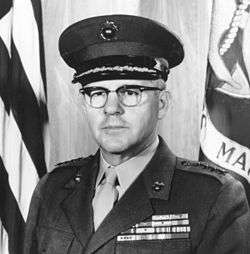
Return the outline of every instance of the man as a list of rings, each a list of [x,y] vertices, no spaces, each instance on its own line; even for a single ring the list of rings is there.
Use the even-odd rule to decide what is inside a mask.
[[[41,180],[34,193],[28,218],[24,254],[44,253],[51,254],[129,253],[195,253],[199,254],[250,253],[248,244],[250,219],[247,201],[241,184],[223,171],[198,162],[193,162],[178,158],[172,153],[157,132],[159,120],[163,118],[168,107],[169,97],[165,85],[170,68],[175,67],[183,60],[184,54],[182,45],[175,35],[159,24],[146,18],[123,15],[113,15],[90,18],[74,24],[64,31],[59,40],[60,53],[67,64],[76,70],[73,83],[79,82],[82,86],[83,106],[93,135],[100,148],[95,155],[59,164],[57,168]]]

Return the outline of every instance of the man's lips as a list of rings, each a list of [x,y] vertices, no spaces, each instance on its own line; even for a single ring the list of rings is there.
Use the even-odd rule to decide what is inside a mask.
[[[126,125],[120,124],[107,124],[105,125],[101,128],[104,133],[114,135],[112,134],[116,135],[119,135],[125,131],[129,129],[128,128]]]
[[[110,130],[123,129],[127,129],[127,127],[126,126],[118,125],[107,125],[109,126],[105,126],[101,128],[105,130]]]

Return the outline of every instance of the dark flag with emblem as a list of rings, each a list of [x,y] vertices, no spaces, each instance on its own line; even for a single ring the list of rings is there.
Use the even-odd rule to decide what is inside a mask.
[[[232,175],[243,183],[250,202],[250,76],[250,13],[250,2],[247,0],[231,0],[227,1],[221,0],[214,0],[213,7],[207,74],[206,94],[201,124],[201,159],[210,161],[215,164],[228,170]]]
[[[41,5],[40,0],[20,0],[16,1],[6,0],[1,0],[0,3],[0,254],[20,254],[22,249],[24,226],[28,211],[32,193],[39,178],[46,173],[44,144],[46,133],[47,115],[45,93],[45,73],[43,53],[41,17]]]

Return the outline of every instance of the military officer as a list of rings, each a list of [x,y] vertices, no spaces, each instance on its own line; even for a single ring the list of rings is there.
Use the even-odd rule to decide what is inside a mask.
[[[203,163],[190,161],[176,157],[170,150],[165,142],[158,134],[158,123],[165,115],[169,102],[169,97],[166,85],[169,70],[182,62],[184,55],[183,47],[179,39],[162,25],[154,21],[141,17],[125,15],[109,15],[90,18],[73,24],[62,33],[59,42],[60,55],[68,65],[76,70],[72,83],[80,83],[84,110],[91,130],[99,148],[95,155],[59,164],[57,168],[42,178],[34,193],[27,222],[24,253],[29,254],[43,253],[52,254],[109,254],[113,253],[130,254],[136,253],[209,254],[249,253],[250,221],[249,209],[242,185],[225,172]]]

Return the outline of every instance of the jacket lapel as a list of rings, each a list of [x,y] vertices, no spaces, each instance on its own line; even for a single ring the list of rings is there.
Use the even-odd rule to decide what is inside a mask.
[[[92,253],[113,237],[117,235],[121,232],[126,230],[138,222],[144,220],[152,215],[153,213],[152,207],[150,201],[146,192],[146,188],[144,184],[143,180],[140,176],[136,181],[126,193],[113,208],[104,220],[90,240],[85,253],[88,254]]]
[[[80,167],[78,175],[78,182],[75,187],[70,191],[68,195],[61,204],[62,209],[64,212],[76,236],[79,240],[83,247],[84,247],[93,233],[93,224],[92,203],[91,205],[93,195],[94,195],[95,182],[98,171],[98,165],[99,157],[97,152],[94,159],[90,162]]]
[[[104,220],[92,237],[87,245],[85,253],[90,254],[94,252],[107,242],[122,232],[125,231],[137,223],[143,221],[153,215],[153,211],[150,199],[153,198],[168,200],[173,175],[176,161],[176,157],[169,150],[164,141],[160,137],[160,142],[155,154],[140,176],[136,180],[130,187]],[[160,184],[160,190],[154,187],[156,183]]]

